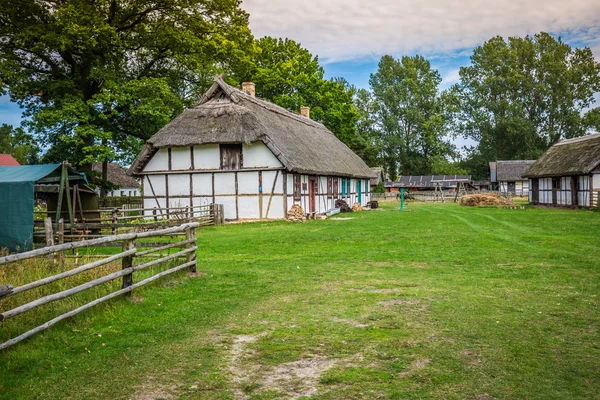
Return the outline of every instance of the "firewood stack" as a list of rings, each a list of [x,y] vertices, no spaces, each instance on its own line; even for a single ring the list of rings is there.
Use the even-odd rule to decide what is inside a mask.
[[[288,212],[288,220],[292,221],[293,222],[302,222],[306,221],[306,216],[302,207],[298,204],[294,204]]]
[[[355,202],[352,207],[352,210],[355,211],[362,211],[363,209],[360,203],[356,202]]]
[[[351,207],[348,205],[346,201],[339,199],[335,201],[335,206],[336,208],[340,208],[340,212],[344,213],[347,212],[351,212],[353,211]]]

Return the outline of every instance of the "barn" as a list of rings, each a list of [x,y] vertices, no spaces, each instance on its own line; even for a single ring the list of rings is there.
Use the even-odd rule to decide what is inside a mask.
[[[243,91],[230,86],[217,76],[213,85],[202,97],[197,105],[185,111],[149,139],[129,170],[129,174],[142,178],[142,192],[144,207],[167,210],[171,207],[182,207],[223,203],[225,220],[283,219],[287,217],[287,213],[293,204],[300,204],[307,213],[323,213],[334,207],[336,199],[343,199],[351,205],[356,202],[365,205],[370,200],[369,181],[373,173],[365,163],[322,124],[310,119],[308,108],[303,107],[300,115],[255,97],[254,83],[243,83]]]
[[[523,176],[529,179],[530,183],[529,201],[533,204],[540,204],[562,206],[599,207],[598,197],[600,190],[600,134],[594,134],[578,138],[565,140],[554,145],[543,154],[541,158],[537,161],[524,172]]]
[[[499,160],[494,162],[489,163],[491,182],[493,189],[505,194],[510,193],[516,196],[527,196],[529,192],[529,183],[528,179],[522,176],[525,170],[535,162],[535,160]]]

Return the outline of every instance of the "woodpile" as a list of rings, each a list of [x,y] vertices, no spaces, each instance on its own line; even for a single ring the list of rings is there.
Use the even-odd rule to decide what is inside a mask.
[[[378,206],[378,201],[374,200],[367,202],[367,207],[369,207],[371,209],[376,209],[380,206]]]
[[[347,212],[351,212],[353,211],[351,207],[348,205],[346,201],[339,199],[335,201],[335,208],[340,208],[340,212],[344,213]]]
[[[362,211],[363,209],[360,203],[356,202],[355,202],[352,207],[352,210],[355,211]]]
[[[508,199],[499,195],[495,194],[473,194],[469,195],[465,195],[461,198],[460,205],[465,206],[471,207],[480,206],[515,206],[515,203]]]
[[[302,207],[298,204],[294,204],[288,212],[288,220],[292,221],[293,222],[302,222],[306,221],[306,216],[304,211]]]

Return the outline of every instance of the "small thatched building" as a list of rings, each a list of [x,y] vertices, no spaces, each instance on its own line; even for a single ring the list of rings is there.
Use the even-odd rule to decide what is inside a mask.
[[[500,160],[489,163],[492,188],[502,193],[510,193],[517,196],[527,196],[529,192],[529,183],[528,179],[522,176],[525,170],[535,162],[535,160]]]
[[[523,176],[529,178],[531,190],[529,196],[530,203],[564,206],[598,207],[598,194],[600,190],[600,134],[594,134],[578,138],[561,141],[553,146],[544,153],[541,158],[526,170]]]
[[[335,199],[344,199],[350,204],[358,202],[364,205],[369,201],[369,180],[373,173],[364,162],[323,125],[310,119],[306,107],[300,115],[254,97],[254,83],[245,83],[242,91],[232,87],[217,77],[214,84],[202,97],[197,105],[185,111],[150,138],[130,169],[129,174],[142,177],[144,208],[164,208],[215,203],[223,205],[226,220],[261,219],[284,219],[293,204],[300,204],[306,212],[322,213],[334,207]]]
[[[107,196],[135,197],[141,195],[140,188],[140,183],[135,179],[128,175],[126,170],[122,168],[117,162],[112,162],[107,164],[107,180],[117,188],[107,193]],[[93,171],[100,174],[102,173],[102,163],[95,163],[91,165]]]

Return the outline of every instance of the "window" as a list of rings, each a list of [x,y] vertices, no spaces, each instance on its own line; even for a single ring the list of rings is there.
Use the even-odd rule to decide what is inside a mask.
[[[243,165],[242,150],[242,144],[220,144],[221,168],[223,170],[236,170],[241,169]]]
[[[338,178],[336,177],[334,178],[333,179],[333,197],[337,199],[339,195],[339,186]]]
[[[121,191],[120,194],[121,197],[125,196],[125,191]]]
[[[561,190],[561,179],[559,178],[553,178],[552,181],[552,189],[557,190]]]
[[[333,178],[331,177],[327,177],[327,196],[330,200],[333,196]]]
[[[301,199],[301,175],[297,174],[293,176],[293,197],[295,201],[300,201]]]

